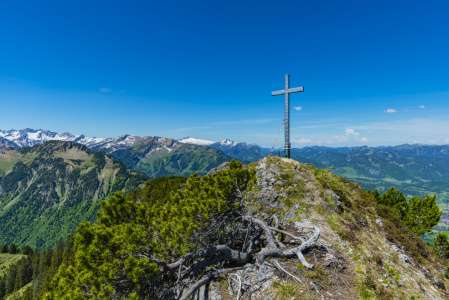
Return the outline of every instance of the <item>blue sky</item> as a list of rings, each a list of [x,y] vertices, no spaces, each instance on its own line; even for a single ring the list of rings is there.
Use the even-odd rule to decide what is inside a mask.
[[[114,137],[125,133],[180,138],[188,136],[213,140],[231,139],[270,147],[277,136],[283,120],[283,97],[271,97],[271,91],[283,89],[283,74],[291,74],[291,87],[304,86],[305,92],[291,95],[292,109],[291,133],[293,148],[311,145],[342,146],[369,145],[394,145],[406,143],[449,144],[449,23],[447,19],[449,1],[139,1],[9,1],[1,4],[0,17],[0,129],[39,128],[98,137]],[[279,134],[279,148],[283,142],[283,136]]]

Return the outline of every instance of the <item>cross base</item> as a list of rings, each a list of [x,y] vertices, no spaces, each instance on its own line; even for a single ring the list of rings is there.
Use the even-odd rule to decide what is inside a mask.
[[[284,152],[285,158],[290,158],[290,152],[291,146],[289,143],[288,147],[284,148]]]

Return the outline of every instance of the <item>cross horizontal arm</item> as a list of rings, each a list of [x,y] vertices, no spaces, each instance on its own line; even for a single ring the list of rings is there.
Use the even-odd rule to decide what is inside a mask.
[[[282,95],[287,93],[287,94],[299,92],[303,92],[304,90],[304,88],[302,87],[299,87],[295,88],[291,88],[287,90],[281,90],[272,92],[272,96]]]

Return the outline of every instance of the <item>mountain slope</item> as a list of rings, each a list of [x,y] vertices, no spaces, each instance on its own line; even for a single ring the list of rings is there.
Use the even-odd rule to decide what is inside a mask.
[[[243,142],[237,143],[237,142],[226,139],[219,142],[214,142],[205,140],[190,138],[190,137],[179,140],[178,142],[191,144],[198,145],[205,145],[210,147],[215,148],[221,151],[227,155],[235,159],[246,162],[253,162],[258,160],[268,155],[263,153],[260,147],[254,144],[252,145],[248,145]]]
[[[231,157],[242,161],[249,162],[253,162],[258,160],[266,156],[261,150],[259,146],[255,145],[248,145],[243,142],[238,143],[227,139],[210,145],[209,146],[223,151],[227,155]]]
[[[125,135],[115,139],[107,139],[90,147],[96,151],[103,151],[120,160],[128,167],[141,172],[152,178],[163,176],[187,176],[197,172],[200,176],[204,175],[211,169],[226,161],[233,159],[220,151],[206,146],[181,143],[173,139],[161,137],[140,137]]]
[[[45,249],[51,247],[59,240],[74,232],[80,222],[94,221],[101,200],[106,199],[117,191],[123,190],[127,192],[136,189],[149,178],[138,172],[130,170],[116,159],[99,152],[94,152],[83,145],[70,142],[51,141],[28,148],[13,149],[0,148],[0,244],[14,242],[19,246],[27,244],[38,249]]]

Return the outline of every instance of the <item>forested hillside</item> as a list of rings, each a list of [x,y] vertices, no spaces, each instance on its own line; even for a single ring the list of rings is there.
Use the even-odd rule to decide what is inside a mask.
[[[73,233],[80,222],[91,221],[97,219],[95,215],[100,206],[100,201],[106,199],[117,191],[130,192],[144,184],[148,177],[136,171],[131,171],[116,159],[99,152],[94,152],[83,145],[70,142],[61,142],[51,141],[34,147],[17,149],[5,148],[0,148],[0,244],[5,243],[9,244],[14,243],[19,246],[27,244],[35,249],[45,249],[53,247],[58,241]]]

